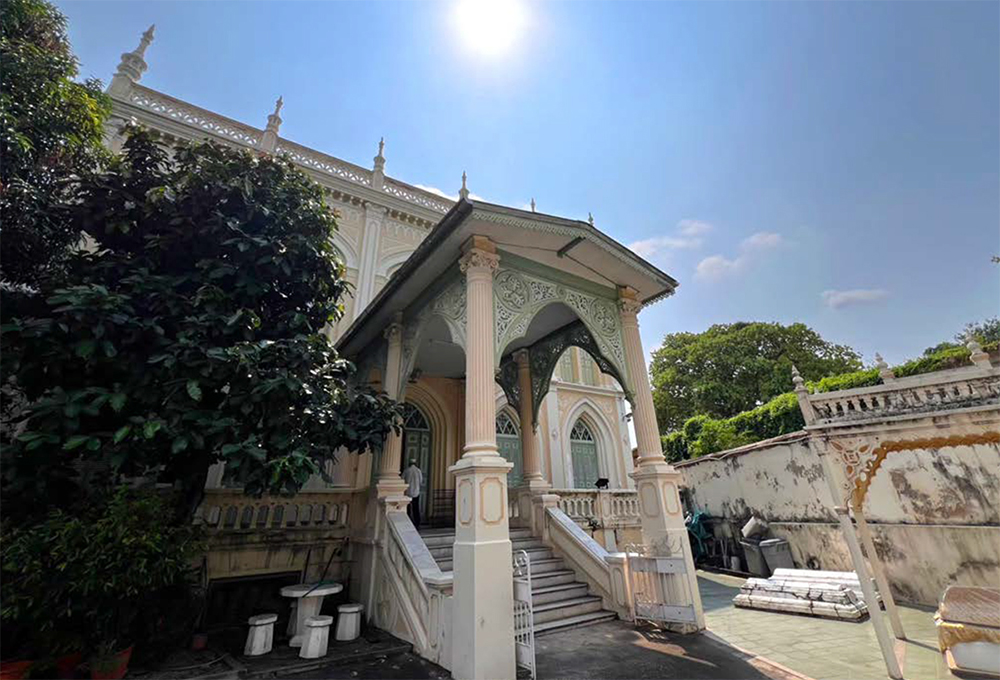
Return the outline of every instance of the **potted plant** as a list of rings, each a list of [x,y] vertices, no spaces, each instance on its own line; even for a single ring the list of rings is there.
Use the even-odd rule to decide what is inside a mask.
[[[25,637],[24,649],[36,651],[34,658],[47,658],[73,672],[77,663],[66,655],[86,649],[93,678],[121,678],[127,670],[137,631],[145,631],[140,614],[153,608],[166,597],[163,593],[183,590],[193,572],[193,558],[202,550],[195,526],[174,526],[166,501],[154,492],[123,487],[109,490],[97,507],[81,508],[76,513],[56,509],[38,523],[4,533],[2,544],[2,617],[4,626],[17,629]]]
[[[132,644],[123,648],[114,640],[108,640],[99,644],[89,661],[92,680],[117,680],[125,676],[133,650]]]

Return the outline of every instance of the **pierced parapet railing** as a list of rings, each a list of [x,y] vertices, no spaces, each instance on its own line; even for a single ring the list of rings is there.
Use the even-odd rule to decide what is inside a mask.
[[[553,489],[550,493],[559,495],[558,508],[580,525],[592,525],[596,523],[596,528],[611,528],[629,526],[639,526],[641,523],[637,493],[633,490],[623,489],[619,490]]]
[[[351,514],[353,492],[302,493],[289,498],[264,496],[260,499],[246,496],[239,490],[207,490],[205,499],[199,513],[201,521],[211,532],[229,532],[275,530],[297,530],[335,528],[346,528]]]
[[[133,105],[165,117],[245,146],[257,147],[260,143],[263,132],[252,127],[224,117],[139,85],[135,85],[128,101]]]
[[[809,401],[818,422],[825,423],[855,421],[990,404],[1000,401],[1000,370],[969,367],[894,379],[882,385],[809,395]]]
[[[453,203],[447,199],[434,196],[432,193],[415,190],[402,183],[387,177],[382,188],[384,192],[411,203],[413,203],[437,212],[445,213],[452,207]]]
[[[286,140],[279,140],[276,151],[280,154],[287,154],[295,163],[322,173],[328,174],[350,182],[370,187],[372,183],[372,172],[347,162]]]

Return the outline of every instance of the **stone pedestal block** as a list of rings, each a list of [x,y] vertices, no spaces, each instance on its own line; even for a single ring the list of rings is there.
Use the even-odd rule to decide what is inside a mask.
[[[328,648],[329,629],[333,621],[333,616],[312,616],[305,620],[305,634],[302,646],[299,654],[300,658],[313,659],[322,657],[326,655]]]
[[[244,656],[258,656],[272,652],[274,623],[277,619],[277,614],[271,613],[251,617],[248,621],[249,629],[244,652]]]

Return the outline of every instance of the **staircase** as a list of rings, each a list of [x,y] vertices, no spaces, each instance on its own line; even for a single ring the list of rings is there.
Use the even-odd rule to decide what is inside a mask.
[[[617,614],[602,609],[602,598],[591,595],[587,584],[575,580],[575,573],[567,568],[563,560],[554,556],[550,548],[531,534],[530,529],[511,529],[509,533],[513,551],[525,550],[531,561],[533,621],[536,636],[561,630],[595,624],[615,619]],[[420,533],[428,549],[443,572],[453,572],[453,547],[455,532],[453,528],[445,529],[422,529]]]

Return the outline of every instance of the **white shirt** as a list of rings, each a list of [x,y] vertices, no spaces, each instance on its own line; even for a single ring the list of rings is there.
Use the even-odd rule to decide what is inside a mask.
[[[419,496],[422,483],[423,474],[420,468],[415,465],[411,465],[404,470],[402,477],[408,485],[405,494],[411,498],[415,498]]]

